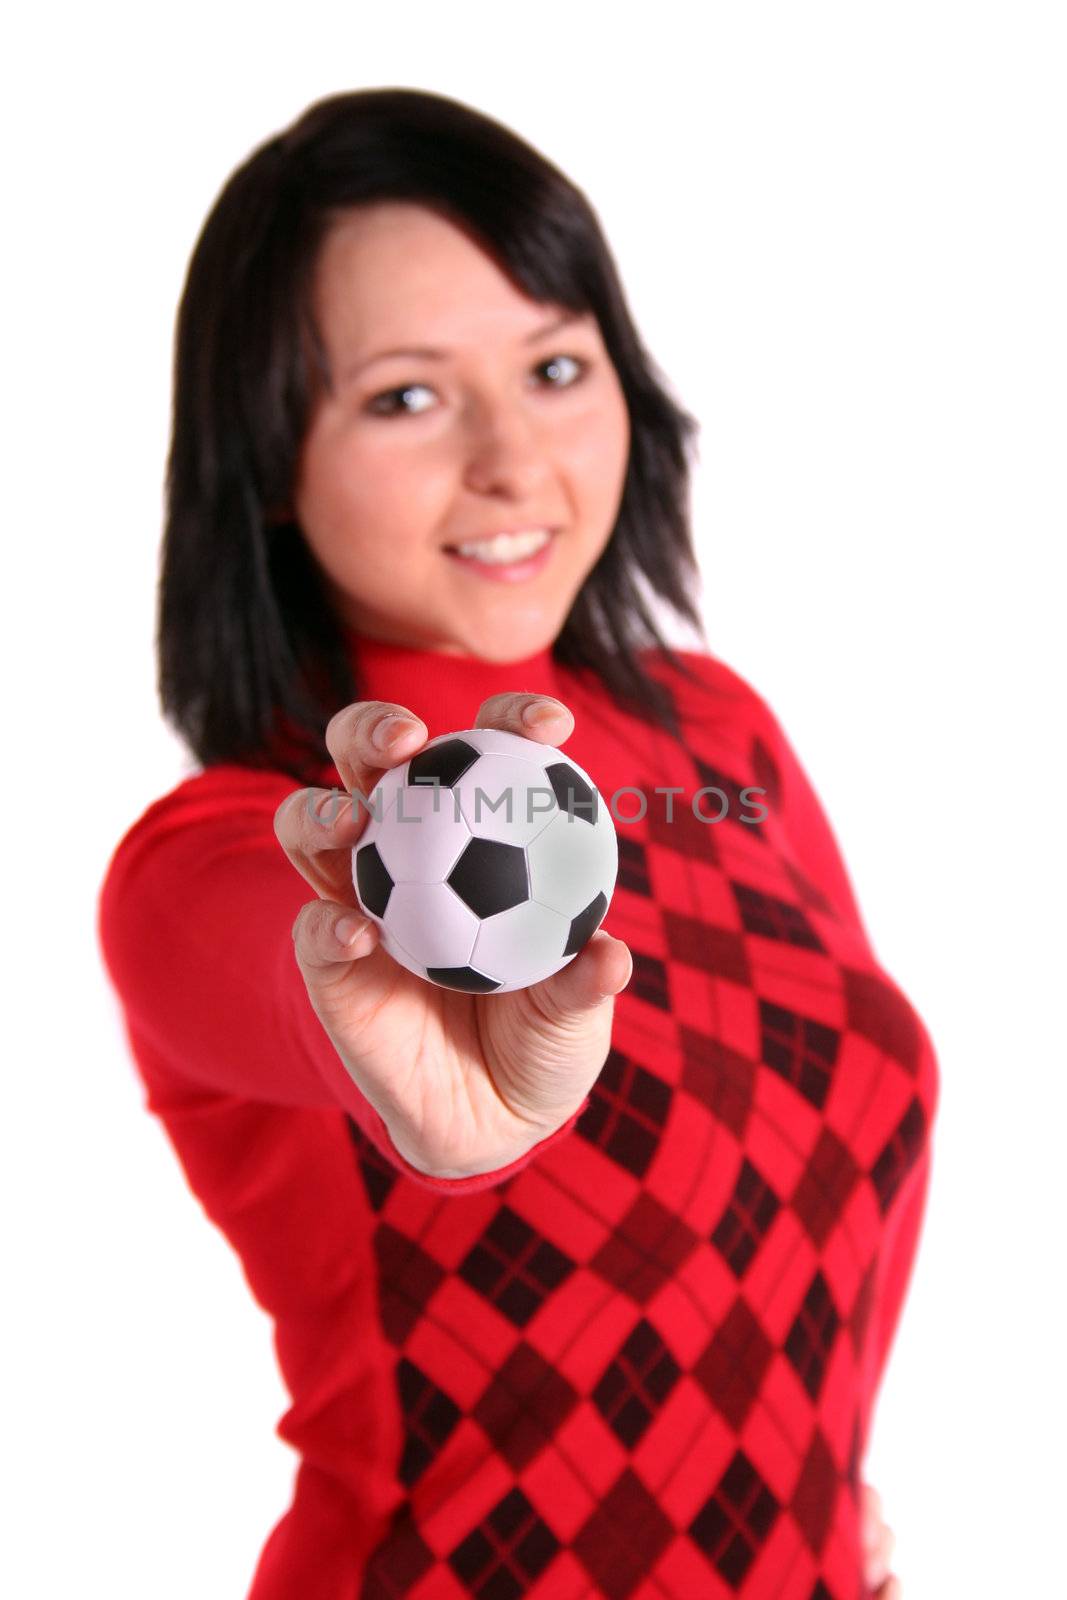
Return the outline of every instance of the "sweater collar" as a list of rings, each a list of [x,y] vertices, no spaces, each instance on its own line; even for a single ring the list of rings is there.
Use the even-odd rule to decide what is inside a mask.
[[[549,646],[529,656],[507,662],[495,662],[470,654],[454,654],[380,640],[344,627],[344,636],[359,699],[385,700],[403,705],[425,721],[429,738],[472,727],[481,704],[490,695],[511,691],[546,694],[567,702],[560,669]]]

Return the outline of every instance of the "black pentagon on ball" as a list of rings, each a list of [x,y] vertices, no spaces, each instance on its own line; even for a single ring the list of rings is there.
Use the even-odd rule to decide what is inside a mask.
[[[608,902],[604,893],[600,892],[583,911],[572,920],[568,938],[563,954],[571,955],[580,951],[596,931],[607,910]]]
[[[473,838],[465,847],[447,879],[449,885],[479,918],[485,919],[521,903],[529,898],[528,870],[525,849],[490,839]]]
[[[356,882],[360,898],[366,910],[378,917],[384,917],[394,883],[375,844],[369,843],[356,851]]]
[[[420,752],[409,760],[407,782],[411,784],[454,786],[482,753],[460,738],[453,738]]]
[[[501,986],[500,981],[488,977],[469,967],[442,968],[438,967],[428,967],[427,976],[435,982],[446,987],[470,993],[486,993],[497,989]]]
[[[598,794],[574,768],[565,762],[557,762],[546,769],[559,809],[592,824],[596,824]]]

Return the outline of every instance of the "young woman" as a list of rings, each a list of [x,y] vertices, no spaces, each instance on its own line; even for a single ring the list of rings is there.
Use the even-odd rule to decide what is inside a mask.
[[[200,767],[140,816],[116,848],[100,897],[100,935],[140,1076],[198,1198],[239,1254],[253,1293],[275,1321],[278,1358],[293,1401],[278,1431],[301,1455],[292,1503],[262,1550],[248,1600],[478,1597],[896,1596],[888,1529],[860,1473],[875,1398],[911,1271],[928,1181],[939,1069],[923,1023],[875,958],[828,821],[774,713],[755,690],[712,653],[669,650],[649,610],[650,591],[699,628],[686,498],[691,419],[670,398],[637,336],[595,215],[579,189],[510,131],[451,99],[390,88],[329,98],[255,152],[224,186],[195,247],[180,308],[159,625],[161,701]],[[566,749],[613,801],[621,868],[605,923],[563,970],[529,988],[495,995],[434,987],[393,961],[355,898],[350,861],[367,809],[335,804],[337,787],[368,796],[379,777],[440,733],[494,727]]]

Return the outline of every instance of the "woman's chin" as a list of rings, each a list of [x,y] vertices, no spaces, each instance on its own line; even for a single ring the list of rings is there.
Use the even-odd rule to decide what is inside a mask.
[[[483,608],[478,615],[463,619],[465,625],[454,630],[453,636],[463,653],[479,655],[487,660],[499,663],[526,659],[551,648],[563,623],[558,609],[529,601]]]

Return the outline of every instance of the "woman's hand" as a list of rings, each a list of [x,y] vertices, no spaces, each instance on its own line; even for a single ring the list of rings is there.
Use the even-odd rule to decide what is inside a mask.
[[[502,994],[472,995],[440,988],[410,973],[381,947],[378,927],[360,909],[352,880],[351,851],[367,825],[368,807],[337,801],[336,791],[299,789],[285,798],[273,819],[277,836],[288,857],[319,897],[303,906],[293,926],[296,957],[313,1007],[353,1080],[382,1117],[398,1152],[417,1169],[442,1177],[468,1176],[505,1167],[562,1125],[580,1105],[603,1067],[610,1045],[615,996],[628,983],[633,967],[627,946],[600,929],[564,969],[531,987]],[[427,742],[427,727],[403,707],[376,700],[351,703],[331,719],[324,737],[347,791],[369,797],[384,771],[406,760]],[[474,723],[558,746],[573,730],[573,717],[558,700],[507,692],[484,701]],[[523,721],[522,712],[530,706],[548,707],[550,714],[533,726]],[[317,803],[324,803],[325,822],[312,814]]]
[[[872,1486],[862,1483],[860,1513],[865,1581],[877,1600],[901,1600],[902,1590],[899,1579],[889,1573],[889,1565],[895,1542],[895,1535],[883,1520],[881,1497]]]

